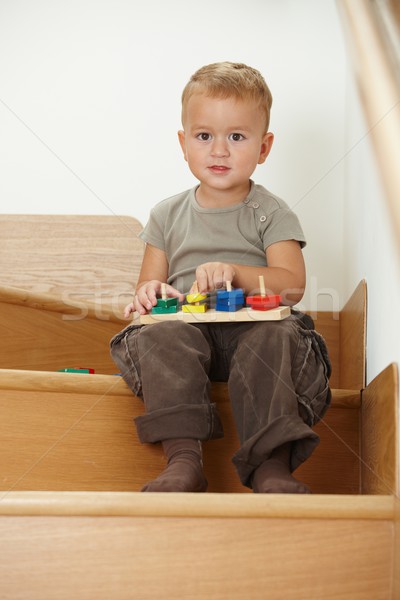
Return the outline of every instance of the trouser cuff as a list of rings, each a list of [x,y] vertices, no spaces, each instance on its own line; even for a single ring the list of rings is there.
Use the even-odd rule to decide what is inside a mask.
[[[293,419],[289,421],[287,415],[277,419],[246,441],[240,449],[235,454],[232,459],[237,471],[242,484],[251,488],[251,481],[254,470],[267,460],[273,451],[288,442],[292,442],[292,448],[290,470],[293,471],[299,467],[312,453],[319,443],[320,439],[318,435],[307,425],[299,419]]]
[[[136,418],[135,422],[139,438],[142,443],[153,443],[163,441],[168,439],[185,438],[189,438],[204,441],[223,437],[223,428],[217,410],[215,403],[201,405],[183,404],[172,407],[160,409]]]

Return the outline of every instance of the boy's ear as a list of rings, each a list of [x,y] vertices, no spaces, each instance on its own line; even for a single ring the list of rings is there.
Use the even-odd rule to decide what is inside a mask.
[[[187,160],[186,146],[185,141],[185,133],[183,130],[179,130],[178,133],[178,137],[180,145],[182,149],[184,155],[184,159]]]
[[[274,134],[270,132],[266,132],[262,140],[259,157],[258,164],[260,164],[264,163],[269,154],[270,150],[271,150],[274,139]]]

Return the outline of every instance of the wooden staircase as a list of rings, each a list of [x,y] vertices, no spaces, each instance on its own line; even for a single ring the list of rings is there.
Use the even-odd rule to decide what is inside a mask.
[[[397,367],[391,364],[372,382],[365,387],[365,349],[366,285],[362,281],[339,315],[318,312],[313,316],[329,347],[333,365],[333,405],[317,428],[322,441],[310,460],[295,473],[312,488],[313,495],[253,495],[239,483],[230,459],[238,445],[225,384],[213,384],[213,399],[218,403],[226,437],[205,444],[205,468],[210,487],[207,494],[138,494],[143,482],[157,475],[165,464],[159,445],[140,445],[131,419],[143,411],[142,403],[116,375],[108,350],[109,338],[124,326],[114,303],[93,300],[86,281],[77,298],[65,300],[59,269],[63,256],[53,252],[54,273],[48,266],[44,280],[57,283],[43,291],[37,288],[39,266],[33,271],[37,280],[25,283],[26,289],[15,287],[13,271],[0,289],[0,323],[2,334],[0,353],[0,599],[16,600],[165,598],[200,599],[303,599],[384,600],[400,597],[399,570],[400,509],[399,505]],[[101,275],[101,252],[95,252],[98,243],[115,238],[119,225],[113,220],[113,236],[102,235],[91,244],[89,231],[99,231],[99,222],[87,230],[83,258],[90,247],[100,263],[94,268]],[[57,373],[57,369],[76,366],[94,367],[97,375]],[[30,260],[46,264],[46,243],[36,245]],[[13,219],[10,229],[20,245],[23,232],[15,233],[18,219]],[[40,219],[34,221],[35,232],[41,232]],[[64,290],[72,284],[65,276]],[[75,233],[75,223],[67,223]]]
[[[364,389],[365,285],[363,281],[336,320],[323,312],[316,315],[317,327],[329,338],[336,385],[347,385],[333,390],[333,405],[317,428],[322,440],[311,459],[295,473],[314,490],[311,496],[253,495],[239,483],[230,460],[238,442],[231,417],[225,384],[213,384],[213,399],[218,403],[225,430],[225,438],[205,444],[205,471],[210,484],[208,494],[137,494],[143,482],[157,475],[165,464],[159,445],[140,445],[131,420],[143,410],[141,401],[134,397],[121,378],[110,374],[84,375],[53,372],[62,366],[73,366],[73,353],[87,357],[94,338],[98,341],[94,355],[105,370],[111,369],[107,343],[112,329],[122,324],[106,320],[99,329],[95,316],[84,319],[85,334],[78,344],[46,350],[31,349],[28,363],[37,369],[45,365],[53,371],[0,369],[0,452],[2,467],[0,502],[1,598],[115,598],[267,598],[275,599],[346,598],[368,600],[395,598],[395,540],[398,485],[397,370],[393,364]],[[55,329],[63,330],[63,340],[69,338],[68,327],[81,321],[62,321],[59,311],[29,306],[11,298],[9,289],[0,311],[10,327],[23,322],[28,339],[49,335],[54,341]],[[17,352],[7,352],[3,345],[0,364],[9,368]],[[47,335],[44,323],[50,313],[55,320]],[[344,343],[350,352],[352,359],[340,355]],[[11,320],[10,305],[16,316]]]

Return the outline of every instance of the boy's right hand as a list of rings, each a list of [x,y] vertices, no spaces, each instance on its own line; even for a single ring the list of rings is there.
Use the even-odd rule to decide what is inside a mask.
[[[157,303],[157,297],[161,297],[161,288],[162,282],[156,280],[153,280],[142,283],[136,291],[133,302],[126,306],[124,313],[124,317],[127,319],[132,312],[136,311],[140,314],[145,314],[153,308]],[[166,284],[166,293],[168,297],[177,297],[181,302],[184,300],[185,296],[172,286]]]

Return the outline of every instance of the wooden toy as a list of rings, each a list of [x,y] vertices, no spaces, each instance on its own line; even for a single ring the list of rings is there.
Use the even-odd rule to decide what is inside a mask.
[[[192,293],[186,296],[187,304],[182,305],[182,310],[171,312],[164,310],[158,313],[153,310],[150,314],[140,315],[135,319],[141,324],[152,324],[168,320],[178,320],[190,323],[202,323],[268,321],[285,319],[292,313],[289,306],[280,306],[280,296],[266,296],[263,278],[260,276],[260,295],[248,297],[245,304],[245,297],[242,289],[232,290],[231,281],[226,281],[226,290],[217,291],[215,308],[209,308],[207,300],[210,300],[209,296],[198,293],[197,282],[193,284]]]
[[[193,293],[186,295],[186,299],[187,303],[182,306],[182,311],[185,313],[204,313],[208,310],[208,305],[206,302],[208,296],[198,292],[198,286],[196,280],[193,285]]]
[[[263,311],[267,311],[279,307],[281,300],[281,295],[267,295],[266,293],[264,280],[262,276],[259,276],[260,291],[260,295],[254,295],[246,297],[246,305],[250,307],[254,310]]]
[[[181,321],[189,323],[216,323],[220,322],[265,321],[281,320],[286,318],[291,315],[290,307],[286,306],[281,306],[270,310],[254,310],[249,307],[244,307],[236,311],[218,311],[214,309],[209,309],[205,312],[201,313],[197,312],[193,313],[189,312],[183,310],[173,314],[155,314],[151,313],[137,316],[135,320],[139,324],[154,324],[168,320]]]
[[[204,304],[186,304],[182,306],[182,311],[185,313],[205,313],[208,309],[208,308],[207,304],[203,303]]]
[[[216,311],[234,312],[243,308],[245,302],[243,290],[239,288],[232,290],[231,282],[227,280],[226,285],[226,290],[217,291],[216,306]]]
[[[57,370],[57,372],[70,373],[76,373],[93,374],[95,373],[94,369],[88,368],[74,367],[76,368],[66,368]]]
[[[167,298],[166,288],[166,284],[162,282],[161,287],[161,298],[157,300],[157,305],[153,307],[151,313],[154,314],[170,314],[177,313],[178,309],[178,298],[174,297]]]
[[[266,295],[265,297],[257,296],[250,296],[246,298],[246,304],[254,310],[258,310],[265,311],[275,308],[279,306],[281,301],[281,295]]]
[[[151,313],[154,314],[176,314],[178,309],[177,303],[174,305],[169,305],[171,306],[165,305],[159,305],[158,302],[156,306],[152,308]]]

